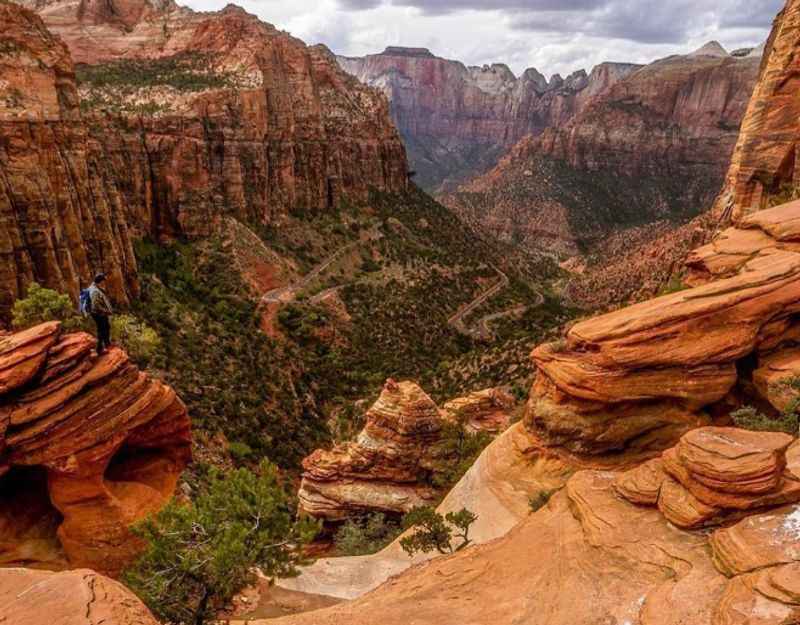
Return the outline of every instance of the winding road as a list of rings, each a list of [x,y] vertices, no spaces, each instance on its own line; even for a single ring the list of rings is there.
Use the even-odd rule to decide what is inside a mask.
[[[340,248],[317,265],[313,267],[310,272],[295,282],[291,284],[268,291],[262,296],[261,301],[262,304],[276,303],[287,304],[295,300],[300,292],[306,288],[345,253],[363,242],[359,240],[348,244]],[[316,298],[323,293],[332,289],[328,289],[314,297]],[[334,287],[335,290],[342,287]]]
[[[493,334],[489,324],[494,321],[517,314],[522,314],[530,308],[541,305],[544,301],[544,297],[541,293],[537,293],[537,301],[530,305],[518,305],[507,310],[486,315],[478,320],[474,327],[468,327],[464,320],[469,315],[490,299],[509,286],[510,282],[506,274],[493,265],[493,269],[497,272],[500,278],[497,282],[473,300],[461,308],[447,320],[449,324],[458,331],[478,340],[490,340]]]

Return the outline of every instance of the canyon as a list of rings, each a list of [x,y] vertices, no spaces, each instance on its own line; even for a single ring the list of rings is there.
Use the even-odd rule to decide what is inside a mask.
[[[587,102],[636,70],[639,66],[623,63],[604,63],[594,68],[589,75],[581,69],[565,78],[555,74],[548,81],[535,67],[526,70],[517,78],[507,66],[499,63],[477,67],[467,67],[463,63],[436,57],[428,49],[389,47],[382,53],[359,57],[336,57],[340,66],[366,84],[380,88],[390,101],[392,116],[404,140],[417,184],[428,190],[455,189],[459,183],[487,170],[513,145],[528,135],[538,135],[546,129],[562,125],[584,108]]]
[[[7,2],[0,9],[0,20],[9,40],[0,53],[0,77],[6,96],[0,103],[3,142],[0,146],[0,211],[4,220],[0,285],[0,315],[7,318],[10,306],[32,280],[77,295],[78,288],[100,269],[108,274],[111,293],[122,305],[138,295],[137,267],[132,247],[134,238],[147,235],[155,239],[205,236],[215,231],[226,215],[255,224],[275,224],[291,212],[326,211],[347,200],[365,200],[370,189],[401,192],[407,187],[407,165],[401,140],[389,118],[386,99],[342,72],[326,49],[312,48],[233,6],[215,14],[197,13],[170,3],[151,3],[147,0],[108,4],[84,2],[29,2],[38,15]]]
[[[72,294],[98,264],[109,268],[114,298],[156,326],[167,346],[146,372],[119,345],[97,357],[92,337],[53,320],[0,336],[0,624],[156,625],[146,607],[114,580],[143,546],[130,527],[174,496],[185,501],[206,468],[253,467],[262,456],[303,456],[302,469],[286,461],[280,472],[298,493],[299,511],[330,524],[376,512],[398,516],[421,503],[446,514],[467,507],[476,514],[470,546],[450,556],[407,555],[397,540],[370,556],[320,558],[292,578],[264,582],[248,596],[286,592],[316,611],[266,621],[243,610],[232,622],[323,625],[387,623],[594,625],[783,625],[800,620],[800,459],[796,407],[800,392],[800,204],[793,192],[796,114],[790,93],[799,38],[800,0],[788,0],[763,54],[732,56],[716,45],[640,67],[610,65],[561,80],[529,71],[518,80],[501,66],[466,68],[415,49],[395,49],[364,59],[335,59],[326,48],[306,46],[232,5],[217,13],[196,13],[168,2],[25,1],[30,10],[1,2],[0,79],[10,95],[0,102],[4,312],[33,280]],[[638,268],[617,266],[633,275],[610,300],[648,297],[636,271],[650,273],[655,290],[677,271],[683,282],[666,294],[520,337],[532,376],[501,365],[497,387],[457,395],[436,376],[479,348],[446,321],[505,281],[481,319],[525,306],[549,311],[532,323],[549,324],[566,310],[545,285],[524,282],[529,273],[559,271],[518,251],[545,243],[558,258],[582,254],[587,291],[592,291],[591,253],[625,244],[623,227],[639,228],[633,251],[652,250]],[[415,123],[428,157],[452,136],[457,169],[472,175],[511,148],[495,167],[445,197],[478,230],[484,217],[496,220],[488,244],[411,184],[402,141]],[[439,468],[455,461],[437,447],[449,428],[497,435],[447,494],[429,488]],[[472,126],[434,106],[445,84],[459,84],[446,99],[485,121]],[[423,83],[446,76],[427,96],[412,89],[397,99],[408,73]],[[376,358],[396,369],[415,367],[420,381],[388,379]],[[501,146],[487,161],[469,160],[472,146]],[[521,188],[543,193],[547,210],[536,204],[514,195]],[[725,184],[714,211],[690,220],[711,197]],[[384,89],[390,98],[350,77],[339,65]],[[357,398],[350,413],[333,398],[346,392]],[[338,437],[317,435],[321,412]],[[447,186],[461,174],[430,169]],[[397,132],[398,101],[411,112]],[[498,213],[469,212],[487,201]],[[179,378],[182,399],[164,380]],[[270,447],[248,447],[262,433]],[[755,424],[740,417],[743,410],[759,414]],[[150,311],[134,306],[140,293]]]
[[[623,230],[663,221],[680,224],[711,208],[724,177],[759,69],[759,57],[734,57],[724,53],[709,55],[699,53],[662,59],[634,71],[591,99],[577,114],[563,124],[523,138],[503,157],[495,168],[443,196],[443,201],[477,229],[526,248],[547,250],[565,256],[603,254],[605,239]]]
[[[516,525],[504,535],[497,530],[477,533],[479,544],[449,557],[400,562],[395,546],[356,562],[319,561],[291,586],[311,592],[334,592],[336,578],[344,579],[352,601],[309,614],[279,619],[277,623],[370,623],[377,612],[390,623],[405,622],[410,604],[421,623],[511,623],[527,619],[539,623],[754,623],[784,624],[798,618],[796,542],[800,479],[795,421],[793,435],[772,431],[751,431],[731,426],[737,408],[750,403],[775,416],[798,394],[789,384],[800,372],[796,334],[800,283],[800,259],[797,228],[800,200],[753,213],[689,256],[686,267],[694,287],[576,323],[557,341],[539,346],[532,355],[537,371],[523,421],[489,446],[479,462],[505,464],[505,473],[473,472],[464,478],[475,494],[499,487],[517,473],[507,469],[515,456],[523,463],[528,494],[560,483],[560,489],[543,509],[518,516]],[[526,442],[508,447],[510,436]],[[503,446],[503,461],[492,451]],[[450,496],[465,492],[458,485]]]

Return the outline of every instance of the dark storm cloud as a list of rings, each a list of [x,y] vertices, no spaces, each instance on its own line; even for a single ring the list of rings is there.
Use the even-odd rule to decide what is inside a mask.
[[[699,25],[716,26],[721,29],[755,29],[766,28],[783,4],[783,0],[717,0],[712,2],[692,0],[339,0],[342,6],[351,10],[362,10],[384,5],[415,7],[427,14],[443,15],[465,9],[502,11],[514,29],[535,32],[571,32],[606,38],[615,38],[650,44],[678,43],[685,40],[688,34]]]

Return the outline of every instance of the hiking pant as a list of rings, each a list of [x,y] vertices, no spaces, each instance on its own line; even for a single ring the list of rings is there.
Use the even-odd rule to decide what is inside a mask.
[[[111,329],[109,317],[101,314],[92,314],[92,317],[95,322],[97,329],[97,353],[102,354],[111,344]]]

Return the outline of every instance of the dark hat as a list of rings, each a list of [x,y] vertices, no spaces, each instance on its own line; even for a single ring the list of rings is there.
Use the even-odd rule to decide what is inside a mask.
[[[104,273],[98,273],[94,278],[94,283],[98,284],[102,282],[106,279],[106,277]]]

